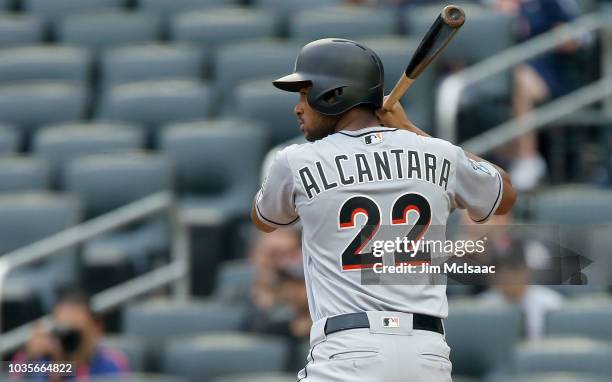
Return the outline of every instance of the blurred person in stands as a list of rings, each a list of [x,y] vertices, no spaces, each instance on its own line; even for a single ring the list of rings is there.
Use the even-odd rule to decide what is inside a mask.
[[[301,267],[302,259],[300,244],[300,232],[292,228],[276,230],[273,234],[259,234],[249,254],[249,258],[255,269],[255,280],[250,289],[250,301],[252,312],[248,324],[248,329],[255,331],[260,331],[269,324],[275,311],[283,304],[279,298],[279,290],[277,286],[279,270],[295,267]]]
[[[514,77],[513,112],[515,116],[520,116],[529,112],[538,104],[561,97],[571,91],[570,81],[561,69],[559,64],[566,60],[577,51],[580,45],[579,41],[568,41],[554,51],[538,56],[515,68]],[[482,0],[486,3],[492,3],[498,9],[506,13],[512,14],[518,18],[518,28],[520,41],[524,41],[542,34],[573,20],[579,15],[579,8],[575,0]],[[517,140],[509,171],[513,184],[519,191],[528,191],[536,187],[546,173],[546,164],[539,151],[536,133],[528,133]]]
[[[89,376],[108,375],[117,375],[129,372],[127,359],[121,352],[100,346],[100,340],[103,334],[102,322],[91,309],[87,295],[81,292],[71,291],[62,295],[54,307],[52,313],[53,321],[52,330],[41,324],[35,328],[23,352],[18,353],[15,357],[15,362],[34,361],[69,362],[74,363],[74,369],[77,377],[60,377],[56,376],[46,377],[27,378],[27,380],[50,381],[88,380]]]
[[[532,340],[542,338],[545,333],[545,317],[547,312],[561,307],[564,299],[561,294],[550,288],[539,285],[532,285],[534,269],[530,267],[526,243],[506,235],[503,240],[496,243],[493,248],[493,262],[496,272],[490,276],[491,288],[478,296],[485,303],[493,305],[502,305],[507,304],[516,306],[523,312],[524,320],[524,334],[527,339]]]

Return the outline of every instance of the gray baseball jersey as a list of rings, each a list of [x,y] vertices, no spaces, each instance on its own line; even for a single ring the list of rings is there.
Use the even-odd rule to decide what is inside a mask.
[[[410,225],[423,227],[418,236],[428,238],[427,228],[431,226],[444,226],[451,211],[455,208],[467,209],[471,218],[477,222],[484,222],[492,215],[500,203],[503,183],[500,174],[492,165],[468,159],[462,149],[443,140],[420,136],[407,131],[378,126],[354,131],[341,131],[314,142],[289,146],[278,153],[256,198],[256,211],[260,220],[273,227],[286,227],[300,220],[303,227],[303,247],[305,278],[312,321],[333,315],[361,311],[395,311],[426,314],[443,318],[447,317],[446,285],[363,285],[359,270],[376,261],[369,250],[372,240],[381,233],[378,229],[381,225],[408,230]]]

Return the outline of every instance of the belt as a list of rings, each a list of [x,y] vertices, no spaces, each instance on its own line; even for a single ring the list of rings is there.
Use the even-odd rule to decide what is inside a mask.
[[[367,313],[363,312],[352,313],[329,317],[326,322],[324,331],[326,335],[345,330],[361,328],[370,328],[370,324],[368,318]],[[413,314],[413,330],[423,330],[432,331],[444,335],[442,319],[428,315],[418,314]]]

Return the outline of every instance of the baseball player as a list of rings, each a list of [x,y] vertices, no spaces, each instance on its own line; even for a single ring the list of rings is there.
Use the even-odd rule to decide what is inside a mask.
[[[313,322],[307,366],[297,374],[300,382],[352,381],[367,382],[421,381],[426,382],[451,381],[450,349],[446,343],[442,321],[447,315],[446,286],[437,284],[411,285],[382,284],[369,286],[361,282],[361,270],[371,268],[382,261],[371,254],[372,242],[380,226],[398,226],[406,230],[420,221],[426,238],[428,226],[444,226],[453,208],[466,209],[473,220],[480,223],[487,221],[493,214],[505,214],[513,207],[515,194],[507,174],[499,168],[445,141],[429,137],[410,123],[399,104],[390,112],[380,111],[383,101],[383,66],[375,52],[357,42],[341,39],[322,39],[303,46],[296,60],[294,73],[272,82],[277,88],[301,94],[294,109],[300,129],[309,142],[287,147],[278,153],[253,203],[252,220],[258,229],[267,232],[302,221],[304,268],[310,312]]]

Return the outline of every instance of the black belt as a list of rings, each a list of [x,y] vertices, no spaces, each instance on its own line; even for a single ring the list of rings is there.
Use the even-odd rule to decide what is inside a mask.
[[[358,313],[350,313],[331,317],[326,320],[325,328],[324,330],[326,335],[345,330],[361,328],[370,328],[370,324],[366,312],[360,312]],[[412,326],[414,330],[424,330],[436,332],[444,335],[442,319],[428,315],[418,314],[413,314],[413,321]]]

